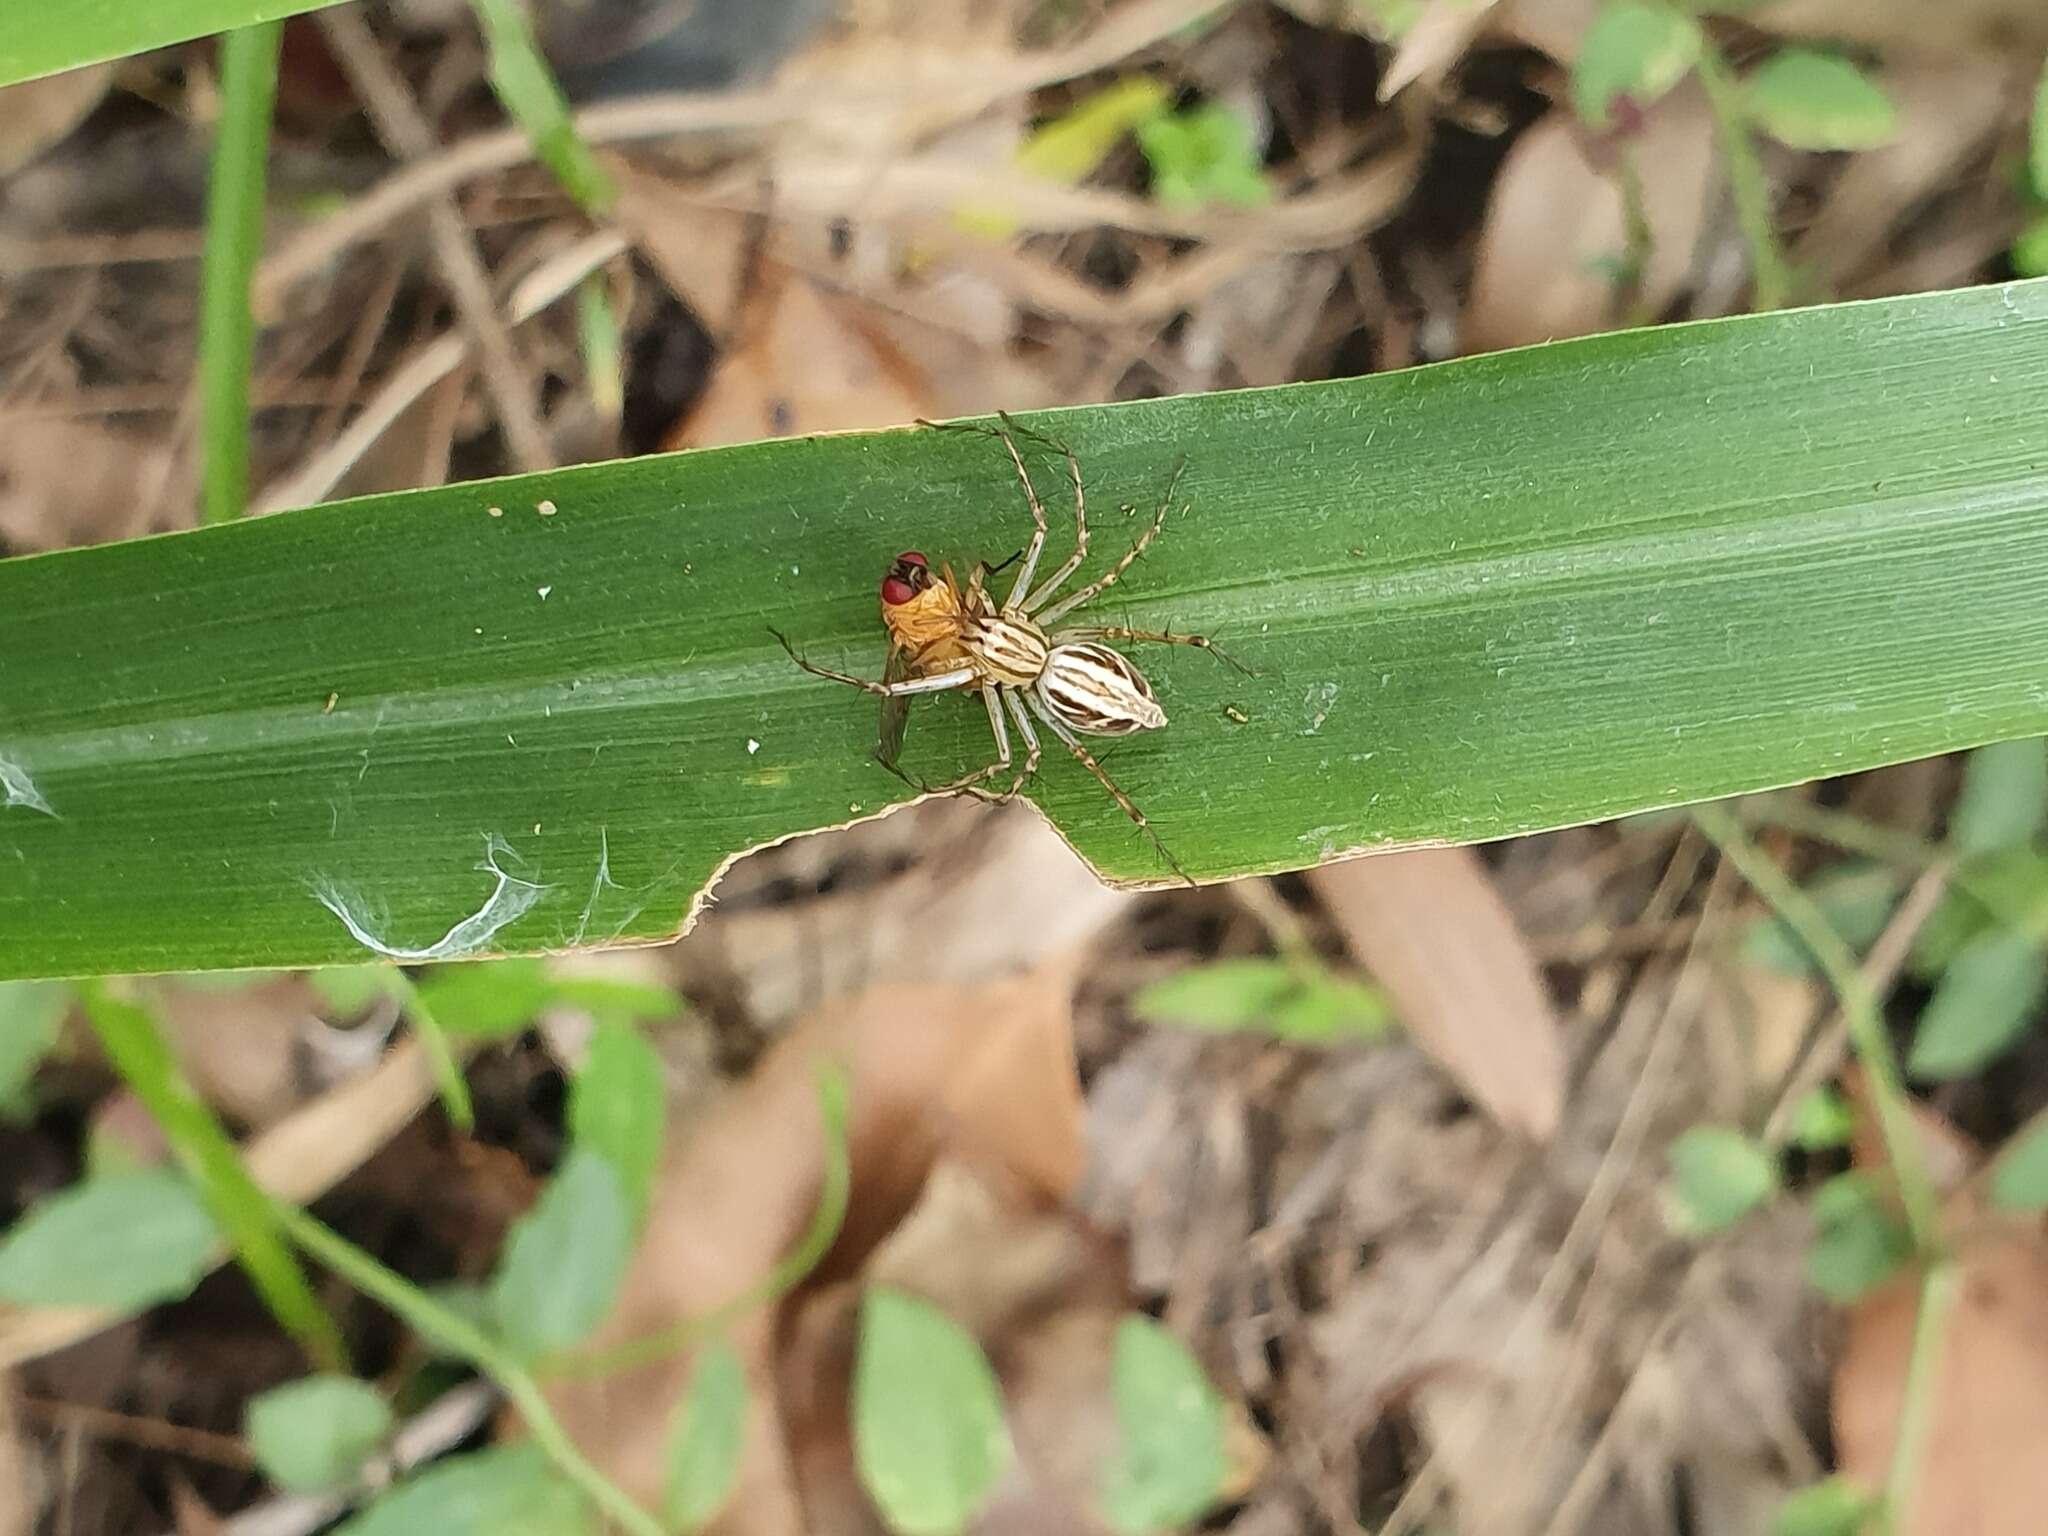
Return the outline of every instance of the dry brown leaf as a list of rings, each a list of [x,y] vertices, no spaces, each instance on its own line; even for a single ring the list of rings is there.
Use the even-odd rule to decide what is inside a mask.
[[[1415,81],[1438,81],[1462,57],[1473,38],[1489,24],[1497,0],[1429,0],[1423,11],[1407,28],[1378,86],[1378,97],[1383,103]]]
[[[1071,1051],[1071,972],[1061,967],[973,989],[925,982],[887,984],[817,1011],[774,1049],[748,1081],[702,1116],[689,1140],[670,1153],[655,1187],[644,1233],[600,1343],[632,1338],[702,1314],[755,1284],[790,1246],[813,1214],[822,1156],[815,1083],[818,1065],[835,1061],[849,1074],[853,1184],[848,1216],[825,1271],[838,1278],[854,1273],[912,1210],[934,1161],[942,1154],[1003,1172],[1037,1200],[1058,1201],[1079,1161],[1081,1130]],[[565,1425],[615,1479],[640,1498],[657,1495],[667,1418],[687,1379],[688,1356],[671,1356],[645,1368],[559,1385],[552,1394]],[[754,1408],[737,1491],[717,1530],[795,1531],[800,1521],[785,1448],[775,1424],[772,1311],[760,1308],[731,1337],[748,1366]]]
[[[30,1460],[21,1441],[11,1378],[0,1375],[0,1536],[29,1536],[34,1527]]]
[[[1975,53],[1945,59],[1906,58],[1889,62],[1878,75],[1898,114],[1898,131],[1891,143],[1852,155],[1789,254],[1795,267],[1808,272],[1828,291],[1862,285],[1873,267],[1886,266],[1887,244],[1927,199],[1955,190],[1965,169],[2024,109],[2025,82],[2010,53]]]
[[[1986,49],[2016,53],[2048,42],[2048,9],[2035,0],[1945,0],[1937,9],[1920,0],[1778,0],[1745,12],[1743,20],[1783,37],[1842,39],[1919,53],[1967,53]]]
[[[993,811],[934,800],[820,839],[805,839],[777,850],[777,868],[807,883],[823,873],[824,857],[836,842],[884,859],[966,844],[975,850],[971,859],[926,858],[898,880],[854,887],[806,902],[793,919],[790,906],[711,906],[674,951],[686,974],[716,974],[739,995],[750,1017],[776,1030],[815,1000],[853,994],[875,977],[902,976],[967,983],[1035,967],[1056,954],[1082,946],[1128,910],[1136,895],[1106,887],[1032,807],[1020,804]],[[745,892],[754,860],[736,866],[718,892]],[[803,856],[814,850],[821,860],[815,870]]]
[[[1416,850],[1322,865],[1307,876],[1355,954],[1383,987],[1408,1035],[1500,1124],[1540,1140],[1549,1140],[1558,1125],[1564,1094],[1564,1055],[1557,1021],[1534,958],[1481,863],[1469,848]]]
[[[23,553],[127,538],[148,531],[149,512],[159,488],[174,471],[176,454],[159,433],[127,432],[96,420],[21,416],[14,419],[0,409],[0,541]]]
[[[1939,1364],[1931,1389],[1929,1425],[1910,1515],[1893,1525],[1899,1536],[2006,1536],[2039,1530],[2048,1500],[2048,1244],[2034,1222],[2027,1229],[1992,1230],[1966,1241],[1956,1256],[1957,1290],[1942,1338]],[[1889,1475],[1919,1302],[1919,1276],[1901,1277],[1851,1308],[1844,1348],[1833,1384],[1833,1419],[1841,1470],[1864,1487],[1883,1488]]]
[[[1588,333],[1621,324],[1623,294],[1610,268],[1626,254],[1626,221],[1618,174],[1592,155],[1595,141],[1570,113],[1559,109],[1531,127],[1510,149],[1488,201],[1468,304],[1460,321],[1459,349],[1470,354]],[[1677,88],[1644,115],[1642,129],[1628,141],[1641,172],[1643,209],[1650,247],[1638,287],[1639,307],[1655,315],[1681,294],[1688,280],[1718,183],[1711,117],[1696,85]]]
[[[742,324],[738,343],[720,359],[705,394],[664,444],[665,448],[697,447],[794,434],[866,429],[901,424],[934,413],[928,380],[884,338],[863,305],[829,293],[806,278],[764,265],[763,287]]]
[[[617,218],[678,300],[683,303],[714,338],[724,339],[737,320],[754,222],[749,216],[693,200],[675,179],[646,169],[621,156],[608,161],[618,189]]]
[[[302,975],[288,974],[260,985],[231,991],[169,985],[153,989],[153,1005],[188,1080],[205,1101],[243,1125],[260,1127],[278,1120],[295,1108],[305,1094],[299,1059],[308,1021],[318,1016],[319,1002]]]
[[[0,175],[10,174],[64,139],[95,109],[113,84],[113,64],[105,63],[78,68],[0,88]]]

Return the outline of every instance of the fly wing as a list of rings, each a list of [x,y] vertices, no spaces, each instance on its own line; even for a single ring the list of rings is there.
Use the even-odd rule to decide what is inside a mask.
[[[894,768],[903,746],[910,696],[883,697],[880,706],[876,756],[886,766]],[[888,648],[882,672],[883,682],[891,683],[908,678],[913,673],[907,656],[902,648],[892,643]]]

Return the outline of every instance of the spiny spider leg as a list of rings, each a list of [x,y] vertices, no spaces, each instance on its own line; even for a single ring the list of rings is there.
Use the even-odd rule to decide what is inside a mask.
[[[1002,428],[969,422],[936,423],[919,417],[919,424],[939,430],[971,431],[995,438],[1002,443],[1020,479],[1034,523],[1034,533],[1026,549],[1006,606],[1014,606],[1028,589],[1048,535],[1046,516],[1030,477],[1009,430],[1009,418],[1005,414]]]
[[[1097,579],[1033,616],[1041,626],[1049,626],[1067,613],[1081,606],[1115,583],[1160,532],[1169,509],[1174,492],[1186,462],[1184,457],[1178,465],[1152,522],[1110,569]]]
[[[1214,655],[1246,676],[1256,675],[1252,670],[1207,636],[1146,631],[1123,625],[1115,626],[1084,626],[1061,629],[1052,637],[1058,645],[1073,640],[1090,640],[1120,642],[1136,641],[1191,646]]]
[[[983,682],[980,692],[987,710],[998,753],[997,760],[980,769],[945,783],[934,785],[915,778],[893,763],[886,765],[900,777],[924,793],[937,794],[964,792],[985,799],[1001,799],[1009,796],[998,796],[978,787],[986,780],[999,777],[1012,767],[1012,752],[1002,713],[997,685]]]
[[[887,698],[944,691],[975,685],[981,681],[975,667],[965,666],[945,672],[888,683],[879,682],[828,669],[809,662],[779,630],[769,629],[798,666],[811,674],[848,685]]]
[[[1131,799],[1108,775],[1101,764],[1070,729],[1055,716],[1041,707],[1036,710],[1040,718],[1062,741],[1076,758],[1115,800],[1124,813],[1146,833],[1161,856],[1183,882],[1192,888],[1197,885],[1166,847],[1147,818]]]

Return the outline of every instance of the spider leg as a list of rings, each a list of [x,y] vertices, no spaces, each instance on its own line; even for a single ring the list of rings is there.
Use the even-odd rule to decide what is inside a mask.
[[[1031,437],[1050,447],[1055,448],[1063,455],[1073,492],[1076,530],[1074,549],[1066,561],[1024,598],[1024,609],[1028,613],[1047,602],[1081,565],[1085,557],[1088,541],[1088,535],[1082,479],[1077,459],[1068,446],[1042,434],[1026,432]],[[1018,594],[1012,593],[1012,602],[1016,602]]]
[[[1013,761],[1010,743],[998,697],[997,684],[984,681],[980,689],[996,744],[997,759],[980,769],[941,784],[929,784],[914,778],[893,764],[885,765],[926,794],[968,793],[984,799],[1002,798],[978,787],[986,780],[999,777],[1010,770]]]
[[[771,628],[771,632],[800,668],[812,674],[888,698],[944,691],[973,685],[981,680],[975,668],[966,666],[939,673],[892,682],[879,682],[828,669],[808,662],[782,633]]]
[[[1062,629],[1051,637],[1055,644],[1076,640],[1092,640],[1118,642],[1137,641],[1190,646],[1213,654],[1244,675],[1255,675],[1251,669],[1231,655],[1209,637],[1165,631],[1153,632],[1121,625],[1117,626],[1085,626]]]
[[[1152,522],[1110,569],[1094,581],[1070,594],[1035,616],[1041,626],[1049,626],[1067,613],[1081,606],[1115,583],[1161,530],[1186,461],[1184,457],[1177,467]]]
[[[1010,418],[1005,413],[998,428],[972,422],[936,423],[920,418],[919,424],[941,430],[970,431],[993,437],[1002,443],[1018,475],[1024,490],[1034,523],[1034,533],[1026,548],[1006,606],[1014,606],[1029,588],[1048,534],[1045,513],[1012,435]]]
[[[1033,703],[1041,720],[1058,736],[1076,758],[1096,779],[1129,818],[1148,836],[1160,855],[1182,881],[1192,888],[1197,884],[1168,850],[1147,818],[1130,798],[1108,775],[1101,764],[1068,727],[1049,711],[1038,705],[1034,695]]]

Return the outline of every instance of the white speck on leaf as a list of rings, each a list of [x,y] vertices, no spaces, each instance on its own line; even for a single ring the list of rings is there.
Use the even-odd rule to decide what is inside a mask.
[[[553,589],[553,585],[545,585],[537,588],[537,593],[540,599],[544,602]]]
[[[557,511],[556,505],[550,500],[545,499],[537,503],[536,510],[542,517],[549,517],[555,515]]]
[[[488,515],[494,518],[502,518],[503,514],[503,507],[493,505],[487,508]]]
[[[746,743],[746,749],[749,755],[753,755],[759,752],[761,744],[757,739],[749,738]]]

